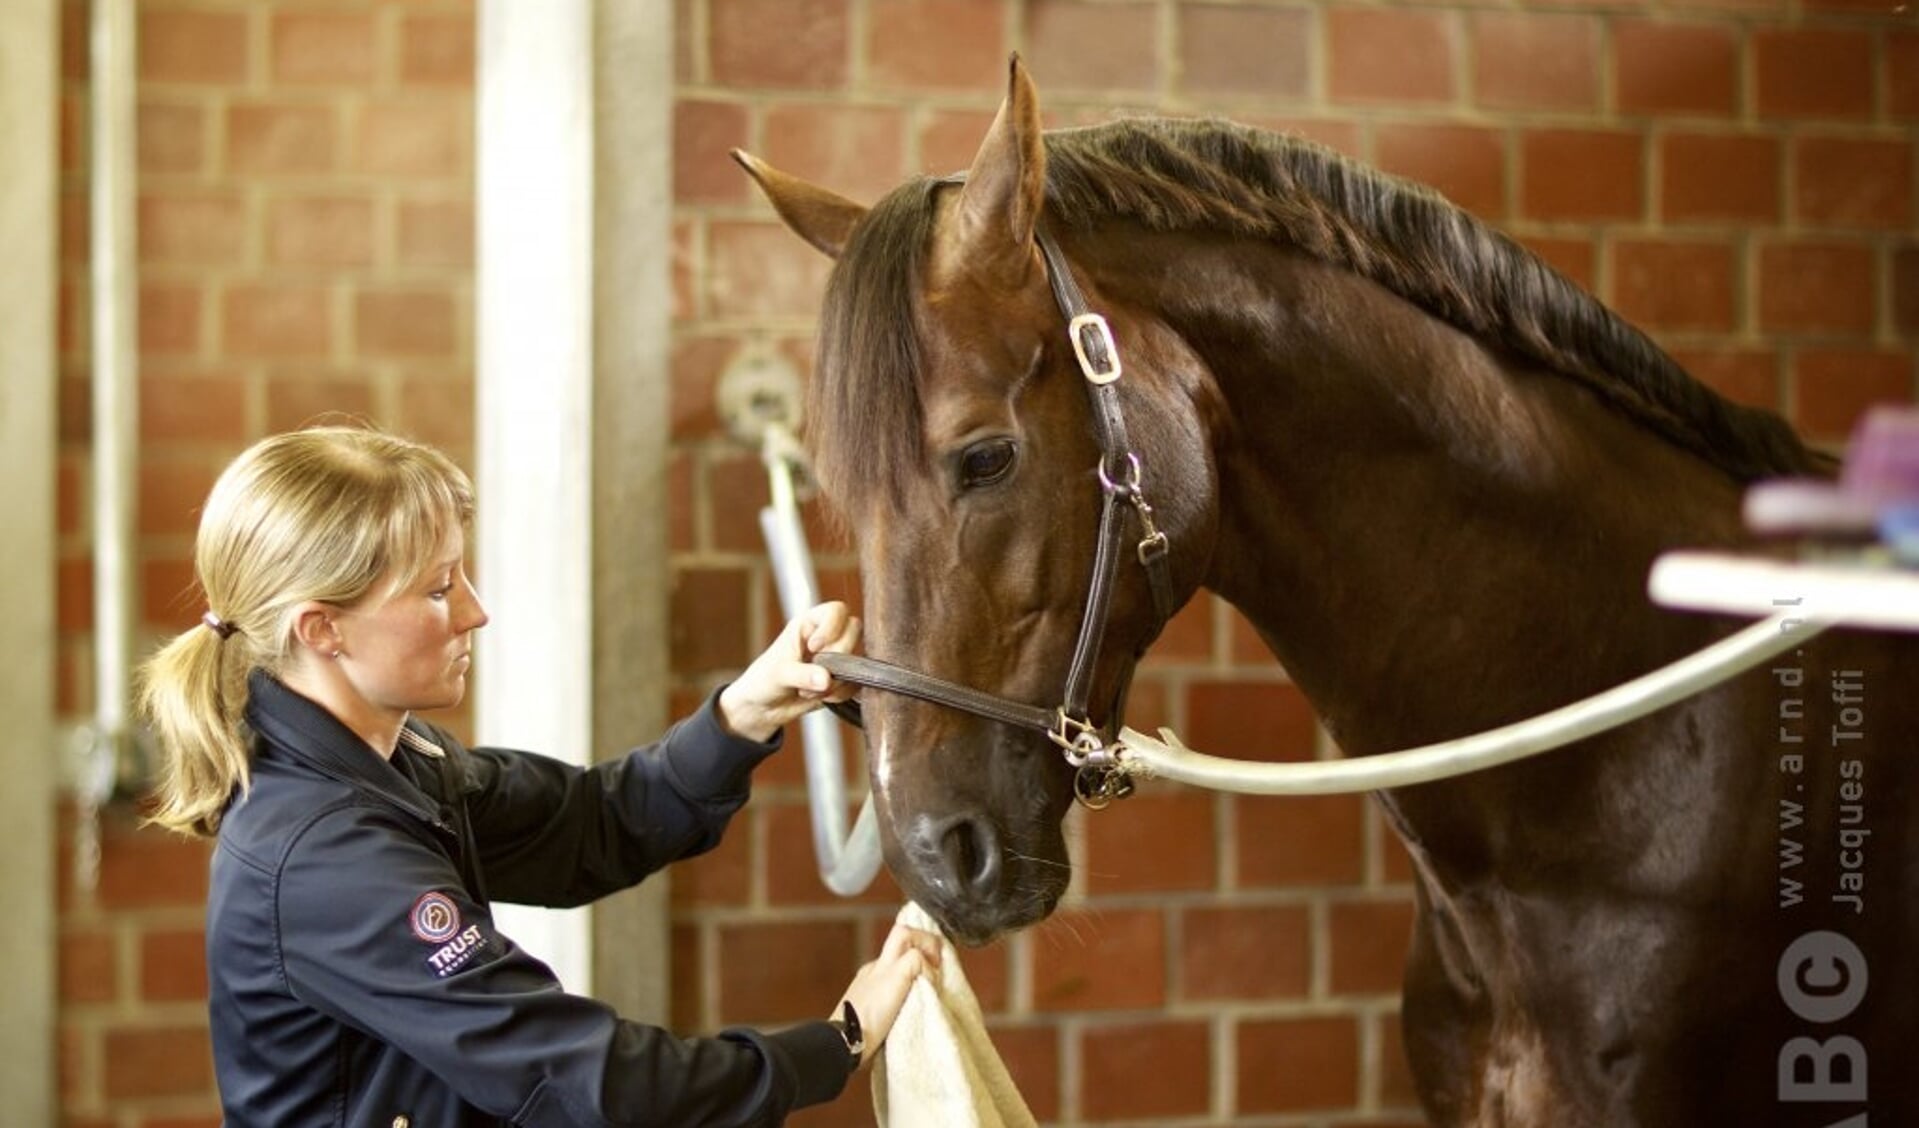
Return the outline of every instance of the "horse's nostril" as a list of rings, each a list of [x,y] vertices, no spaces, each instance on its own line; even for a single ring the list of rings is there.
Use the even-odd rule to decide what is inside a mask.
[[[968,819],[958,819],[948,825],[941,836],[940,851],[949,873],[955,880],[963,893],[976,897],[990,896],[997,882],[999,870],[999,859],[997,845],[991,829],[983,823]]]

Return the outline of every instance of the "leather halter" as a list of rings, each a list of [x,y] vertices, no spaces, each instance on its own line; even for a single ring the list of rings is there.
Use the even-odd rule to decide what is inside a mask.
[[[1056,242],[1043,228],[1035,232],[1055,299],[1067,322],[1069,340],[1086,381],[1100,458],[1098,476],[1103,493],[1100,527],[1089,592],[1060,705],[1048,710],[864,656],[823,652],[812,659],[841,680],[926,701],[1001,723],[1043,732],[1062,749],[1069,764],[1078,769],[1074,790],[1079,801],[1095,810],[1132,792],[1131,779],[1117,771],[1116,745],[1091,720],[1087,709],[1094,669],[1102,645],[1121,556],[1126,548],[1125,513],[1129,509],[1138,516],[1142,532],[1132,551],[1147,574],[1159,624],[1163,625],[1175,610],[1168,561],[1169,544],[1144,496],[1142,462],[1130,444],[1118,391],[1122,369],[1116,343],[1106,320],[1089,308]],[[841,716],[859,723],[847,710]]]

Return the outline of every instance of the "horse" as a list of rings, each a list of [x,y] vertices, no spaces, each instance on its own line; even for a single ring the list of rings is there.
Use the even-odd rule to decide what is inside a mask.
[[[1132,673],[1166,619],[1144,571],[1127,563],[1104,593],[1090,563],[1105,550],[1102,498],[1119,494],[1152,520],[1174,605],[1207,588],[1242,612],[1305,695],[1343,756],[1364,756],[1497,726],[1580,699],[1698,649],[1744,623],[1653,607],[1643,592],[1649,565],[1673,547],[1743,547],[1742,489],[1760,478],[1834,472],[1780,417],[1723,400],[1595,298],[1439,195],[1304,141],[1219,121],[1140,118],[1046,132],[1032,79],[1015,56],[1004,101],[967,171],[902,183],[870,208],[736,153],[791,230],[832,258],[806,409],[815,473],[857,544],[869,656],[1013,702],[1055,702],[1068,664],[1085,664],[1086,730],[1115,732]],[[1833,629],[1761,668],[1618,729],[1492,771],[1374,794],[1413,862],[1417,914],[1401,995],[1404,1047],[1426,1115],[1437,1125],[1859,1124],[1919,1122],[1919,1085],[1896,1065],[1919,1039],[1919,923],[1918,653],[1912,639]],[[897,693],[861,695],[884,860],[902,888],[960,942],[978,945],[1050,914],[1069,881],[1061,821],[1075,797],[1075,768],[1044,733]],[[1052,289],[1070,281],[1107,323],[1117,357],[1084,363]],[[1108,455],[1085,374],[1125,413],[1127,458]],[[1093,597],[1104,606],[1090,661],[1076,629]]]

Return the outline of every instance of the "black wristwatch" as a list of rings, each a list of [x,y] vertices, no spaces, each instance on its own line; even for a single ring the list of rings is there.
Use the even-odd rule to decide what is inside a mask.
[[[863,1060],[864,1036],[859,1017],[850,1000],[843,1000],[840,1018],[829,1020],[829,1024],[837,1030],[843,1039],[854,1066],[858,1066]]]

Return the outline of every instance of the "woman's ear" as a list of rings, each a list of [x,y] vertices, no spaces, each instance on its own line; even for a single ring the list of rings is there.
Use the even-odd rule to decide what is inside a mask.
[[[331,605],[310,599],[294,608],[292,635],[297,646],[323,658],[336,659],[342,651],[344,643],[336,618],[338,609]]]

